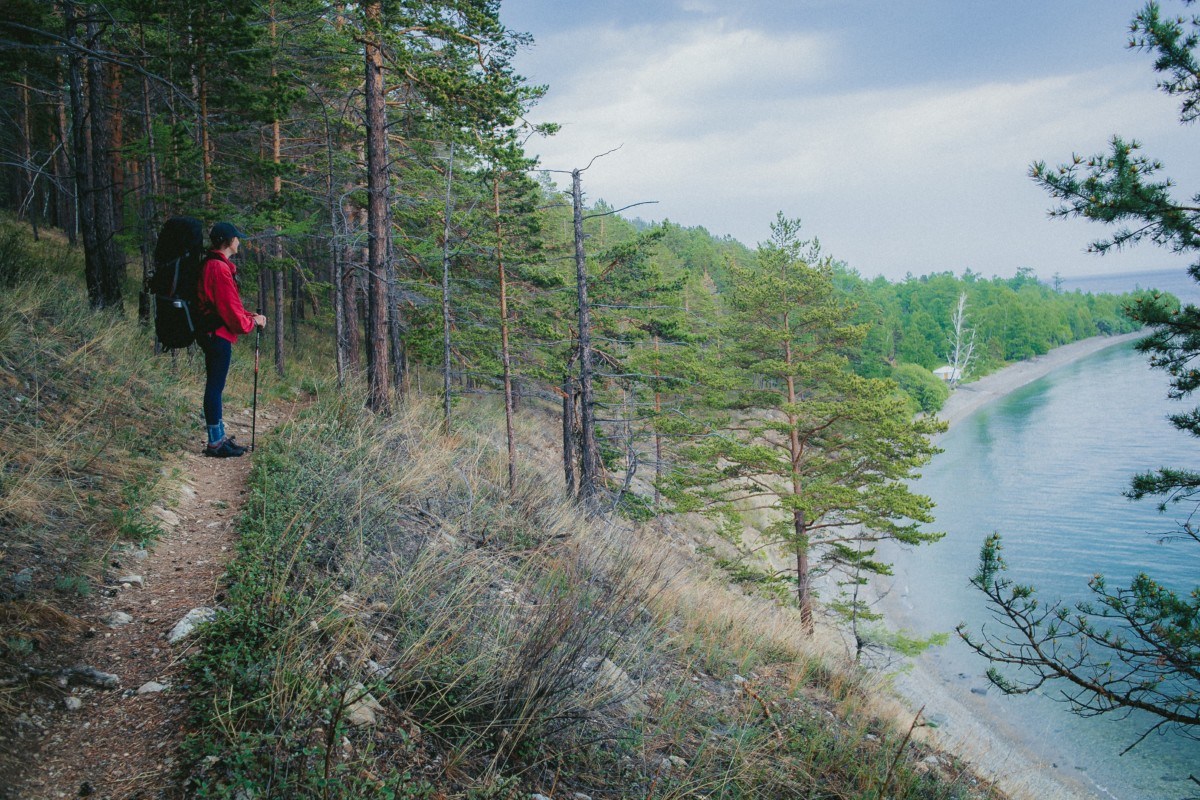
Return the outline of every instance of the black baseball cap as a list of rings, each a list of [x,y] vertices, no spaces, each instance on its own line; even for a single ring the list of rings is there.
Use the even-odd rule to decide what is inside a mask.
[[[223,221],[215,224],[210,231],[210,241],[216,242],[223,241],[229,241],[235,238],[243,239],[247,238],[245,234],[238,230],[232,223]]]

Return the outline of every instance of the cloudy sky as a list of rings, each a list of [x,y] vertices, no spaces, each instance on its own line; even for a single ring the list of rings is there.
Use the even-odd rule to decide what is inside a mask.
[[[1030,163],[1102,151],[1112,133],[1138,139],[1188,194],[1200,191],[1200,131],[1178,125],[1177,104],[1156,90],[1150,55],[1127,49],[1128,24],[1141,0],[740,0],[503,0],[502,16],[510,28],[531,33],[536,42],[518,61],[519,72],[550,89],[532,119],[562,123],[559,135],[530,143],[546,168],[569,169],[620,146],[585,173],[586,194],[618,206],[649,200],[658,202],[629,212],[731,235],[750,245],[765,239],[777,210],[801,219],[829,252],[866,276],[972,269],[985,275],[1010,275],[1026,265],[1044,277],[1123,272],[1180,266],[1185,262],[1151,246],[1101,258],[1083,251],[1102,229],[1081,221],[1047,220],[1050,199],[1026,177]],[[1176,0],[1164,0],[1167,10],[1182,8]]]

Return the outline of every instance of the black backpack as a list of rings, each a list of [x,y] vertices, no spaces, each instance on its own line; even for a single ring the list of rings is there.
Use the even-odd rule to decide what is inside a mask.
[[[168,350],[187,347],[194,342],[199,334],[215,329],[214,322],[199,312],[197,292],[205,255],[201,221],[193,217],[177,216],[166,221],[159,235],[154,252],[154,270],[150,277],[150,289],[154,295],[156,336],[164,349]]]

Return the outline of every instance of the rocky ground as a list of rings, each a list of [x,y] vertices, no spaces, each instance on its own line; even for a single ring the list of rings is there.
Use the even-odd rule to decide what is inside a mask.
[[[223,600],[222,576],[235,547],[235,523],[241,508],[252,457],[219,460],[202,456],[199,446],[182,457],[178,467],[182,474],[176,496],[152,509],[166,535],[144,549],[131,546],[110,551],[105,562],[105,583],[81,618],[84,625],[75,667],[51,678],[59,690],[42,693],[20,717],[15,731],[20,751],[30,753],[21,785],[11,787],[11,796],[32,799],[73,797],[118,798],[156,798],[172,796],[178,748],[186,734],[187,695],[183,663],[202,634],[192,629],[218,608]],[[242,424],[228,426],[241,442],[250,438],[248,415]],[[259,428],[270,422],[270,415],[259,412]]]

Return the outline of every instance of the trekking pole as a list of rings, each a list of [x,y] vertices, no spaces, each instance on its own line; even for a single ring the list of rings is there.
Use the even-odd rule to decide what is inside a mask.
[[[254,363],[253,395],[252,408],[252,435],[250,449],[252,453],[255,449],[256,434],[257,394],[260,356],[261,327],[256,321],[255,327],[256,333]],[[256,309],[256,314],[261,314],[261,310]]]

